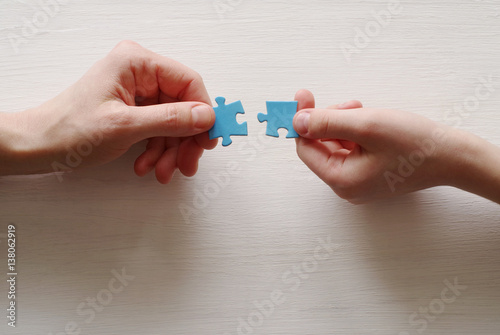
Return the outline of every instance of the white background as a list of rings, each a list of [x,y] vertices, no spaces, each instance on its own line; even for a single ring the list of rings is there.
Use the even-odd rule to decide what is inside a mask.
[[[53,175],[0,178],[0,273],[7,272],[6,232],[9,222],[16,225],[18,250],[18,328],[9,328],[2,312],[1,334],[63,334],[75,324],[81,334],[239,334],[289,334],[498,334],[500,330],[500,210],[496,204],[455,189],[443,187],[369,205],[354,206],[339,198],[298,160],[293,140],[264,137],[265,125],[257,122],[257,114],[265,111],[265,100],[292,100],[297,89],[308,88],[316,95],[318,107],[357,98],[367,106],[405,109],[473,132],[500,145],[500,8],[497,0],[402,1],[394,6],[400,11],[378,24],[374,13],[386,11],[392,4],[384,1],[144,1],[64,1],[53,15],[44,14],[43,5],[35,1],[6,0],[0,9],[0,111],[15,112],[41,104],[77,80],[87,69],[123,39],[134,40],[160,54],[174,58],[200,72],[213,99],[221,94],[230,102],[241,99],[247,113],[237,118],[248,123],[249,137],[235,137],[231,146],[204,153],[198,175],[189,179],[177,174],[170,186],[159,185],[151,175],[140,179],[133,174],[133,162],[145,144],[141,143],[117,161],[107,165],[64,175],[62,183]],[[107,299],[91,321],[76,310],[91,297]],[[253,304],[267,299],[280,289],[285,301],[264,316]],[[134,278],[121,291],[108,296],[108,283],[123,269]],[[311,264],[320,240],[330,240],[334,248],[328,258]],[[488,98],[477,99],[476,89],[485,78],[494,78],[496,85]],[[7,309],[7,283],[0,284],[0,309]],[[445,290],[447,281],[467,286],[455,295]],[[312,272],[299,275],[288,272],[305,267]],[[219,186],[214,183],[217,174],[226,182]],[[228,164],[238,169],[227,178]],[[181,209],[190,207],[193,213],[182,216]],[[254,325],[241,326],[250,316]],[[25,27],[37,23],[36,33]]]

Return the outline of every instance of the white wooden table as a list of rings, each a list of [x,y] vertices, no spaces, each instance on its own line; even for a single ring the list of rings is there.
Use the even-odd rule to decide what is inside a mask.
[[[203,156],[199,173],[191,179],[177,175],[169,186],[158,185],[153,176],[137,178],[131,167],[144,142],[110,165],[67,174],[61,183],[54,175],[0,178],[0,274],[0,308],[8,315],[7,234],[9,223],[16,227],[16,328],[9,327],[5,315],[0,325],[0,334],[225,334],[372,334],[395,335],[434,334],[500,334],[500,206],[452,188],[437,188],[371,205],[354,206],[336,197],[296,156],[294,141],[264,137],[265,126],[257,122],[257,114],[265,111],[265,100],[291,100],[296,90],[307,87],[316,94],[318,107],[357,98],[367,106],[408,110],[473,132],[500,145],[500,6],[497,0],[392,1],[266,1],[221,0],[201,1],[60,1],[58,7],[48,1],[4,0],[0,12],[0,111],[14,112],[38,105],[73,83],[122,39],[132,39],[159,53],[176,59],[201,72],[212,98],[223,94],[229,102],[241,99],[247,114],[237,117],[248,122],[249,137],[237,137],[229,148],[219,147]],[[494,83],[488,96],[477,96],[477,87],[490,78]]]

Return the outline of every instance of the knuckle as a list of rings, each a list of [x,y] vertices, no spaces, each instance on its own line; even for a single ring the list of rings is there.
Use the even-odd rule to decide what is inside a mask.
[[[329,133],[331,133],[332,127],[333,129],[334,120],[332,120],[333,116],[323,112],[319,113],[311,113],[309,132],[312,136],[317,137],[327,137]]]
[[[334,191],[339,197],[350,202],[352,202],[360,196],[360,193],[358,189],[354,188],[335,188]]]
[[[139,44],[133,41],[129,40],[122,40],[116,45],[114,49],[117,50],[130,50],[128,49],[139,47]]]
[[[383,111],[377,110],[373,110],[368,113],[363,116],[365,117],[360,118],[358,125],[358,135],[364,138],[369,138],[380,135],[384,135],[384,120],[388,120],[386,114],[385,116]]]
[[[202,76],[197,72],[193,70],[192,71],[189,75],[190,77],[191,78],[187,87],[192,87],[196,88],[200,87],[204,87],[204,82]]]
[[[357,199],[348,199],[347,201],[351,203],[351,204],[358,205],[364,204],[368,202],[367,201],[363,199],[359,198],[355,198]]]
[[[134,122],[130,114],[123,108],[109,108],[107,112],[103,113],[99,113],[100,116],[98,122],[103,132],[111,137],[120,136],[122,132],[126,131],[134,126]]]
[[[348,199],[352,198],[352,191],[344,189],[338,188],[338,187],[336,188],[332,188],[335,193],[341,198],[345,200],[350,200]]]
[[[124,62],[128,62],[134,57],[141,53],[140,50],[143,49],[142,46],[135,42],[130,40],[123,40],[118,43],[112,50],[109,54],[109,57],[111,57],[113,63],[117,62],[121,63]]]
[[[195,71],[193,75],[194,77],[194,81],[201,83],[203,83],[203,79],[201,75],[200,73],[199,75],[199,73]]]
[[[203,79],[200,73],[196,71],[191,69],[190,73],[190,77],[191,77],[193,82],[203,82]]]
[[[178,104],[170,104],[168,107],[163,119],[161,121],[163,124],[163,126],[169,129],[174,129],[181,128],[182,126],[182,111]]]
[[[363,200],[369,192],[370,182],[368,179],[364,178],[363,179],[345,180],[332,187],[333,191],[341,198],[350,202],[354,204],[358,204],[363,203]]]

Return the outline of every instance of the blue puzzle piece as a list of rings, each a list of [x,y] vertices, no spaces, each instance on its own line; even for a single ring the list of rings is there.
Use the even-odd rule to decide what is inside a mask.
[[[258,113],[258,119],[260,123],[267,121],[266,133],[268,136],[279,137],[278,128],[284,128],[288,130],[287,138],[295,138],[300,136],[296,132],[293,127],[293,118],[297,110],[298,105],[297,101],[266,101],[267,111],[268,114]]]
[[[245,114],[241,101],[237,101],[228,105],[225,104],[226,99],[223,97],[218,97],[215,99],[218,105],[219,106],[214,108],[216,118],[214,126],[209,131],[209,138],[212,139],[220,137],[223,137],[222,146],[229,146],[232,142],[230,136],[235,135],[240,136],[244,136],[248,135],[247,122],[239,123],[236,120],[236,114]]]

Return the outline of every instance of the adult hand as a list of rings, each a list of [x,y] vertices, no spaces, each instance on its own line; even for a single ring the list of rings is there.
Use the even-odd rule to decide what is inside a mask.
[[[98,62],[77,82],[55,98],[36,108],[19,113],[0,113],[0,159],[1,163],[0,174],[18,174],[41,173],[74,169],[86,166],[99,165],[113,160],[125,153],[132,145],[145,139],[149,141],[145,150],[135,161],[135,173],[141,177],[154,169],[159,182],[168,183],[177,168],[185,175],[191,176],[196,173],[199,159],[205,149],[213,149],[217,144],[217,140],[209,140],[208,131],[216,120],[207,91],[199,74],[187,67],[173,60],[154,53],[133,42],[125,41],[118,44],[105,58]]]

